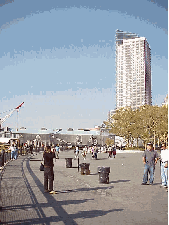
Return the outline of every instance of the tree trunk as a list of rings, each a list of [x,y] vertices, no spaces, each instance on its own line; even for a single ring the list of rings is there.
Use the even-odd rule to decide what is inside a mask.
[[[137,136],[137,141],[136,145],[137,145],[136,147],[138,148],[138,137]]]
[[[166,146],[168,146],[168,133],[166,136]]]
[[[146,141],[144,141],[145,149],[146,151],[147,146]]]
[[[155,130],[154,133],[154,151],[155,149],[155,140],[156,142],[155,134]]]

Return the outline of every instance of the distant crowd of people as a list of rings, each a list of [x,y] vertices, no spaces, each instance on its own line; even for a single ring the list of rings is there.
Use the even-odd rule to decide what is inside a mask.
[[[112,154],[115,159],[116,153],[116,149],[114,145],[112,146],[100,146],[102,147],[94,146],[85,146],[82,150],[81,154],[84,160],[85,160],[88,153],[91,153],[92,154],[92,158],[95,159],[97,159],[99,151],[100,152],[104,152],[108,153],[108,158],[112,158]],[[79,148],[80,147],[76,146],[74,151],[75,157],[74,155],[74,159],[77,159],[79,156]]]
[[[163,144],[161,150],[161,154],[162,155],[158,156],[157,151],[153,149],[153,144],[148,142],[147,147],[142,156],[143,161],[144,165],[144,172],[142,185],[146,185],[148,181],[148,176],[150,173],[149,184],[153,185],[155,169],[155,165],[156,165],[158,160],[160,160],[161,172],[161,180],[162,182],[161,187],[165,187],[168,192],[168,150],[166,144]],[[54,177],[53,168],[53,158],[59,157],[58,156],[58,154],[55,154],[57,150],[59,153],[59,146],[54,147],[56,148],[51,148],[49,145],[47,148],[48,151],[43,153],[44,161],[44,186],[45,192],[55,193],[53,189],[53,181]],[[107,152],[108,154],[108,158],[114,157],[115,159],[116,153],[116,149],[114,145],[110,146],[108,146],[106,151],[103,145],[100,149],[96,146],[86,146],[82,149],[81,154],[84,160],[85,160],[88,153],[91,153],[93,158],[97,159],[97,155],[99,151],[101,152]],[[80,147],[76,146],[74,152],[74,159],[78,159],[79,157],[79,148]],[[48,186],[48,179],[49,181],[49,189]]]
[[[161,180],[162,182],[161,187],[165,187],[168,192],[168,148],[166,144],[164,142],[162,145],[160,157],[158,154],[156,150],[154,150],[152,142],[147,144],[147,148],[143,153],[142,158],[144,165],[144,171],[142,185],[147,185],[149,180],[149,184],[149,185],[153,185],[155,171],[155,167],[159,159],[160,160],[161,174]],[[48,191],[52,192],[53,190],[53,181],[54,177],[53,170],[53,158],[59,159],[59,151],[60,153],[62,147],[58,145],[44,146],[44,144],[41,148],[41,149],[44,153],[43,152],[44,164],[44,184],[45,192],[49,192]],[[86,159],[87,155],[87,154],[91,153],[92,160],[93,159],[97,159],[98,157],[98,153],[100,152],[104,152],[108,153],[108,158],[111,158],[116,156],[116,148],[113,144],[109,146],[100,146],[102,147],[94,146],[84,146],[81,150],[81,155],[84,160]],[[11,158],[12,160],[16,160],[18,156],[18,147],[17,143],[12,143],[9,149],[11,152]],[[25,153],[31,152],[29,153],[33,154],[33,150],[34,148],[36,153],[36,147],[32,144],[28,145],[27,143],[20,146],[21,155],[23,150],[27,152]],[[78,159],[80,151],[78,146],[75,146],[74,153],[74,159]],[[49,181],[49,190],[48,187],[48,179]],[[149,175],[149,179],[148,178]]]
[[[18,156],[18,152],[20,155],[24,155],[22,154],[27,155],[29,153],[33,154],[33,149],[36,153],[39,152],[40,150],[43,151],[44,151],[44,145],[43,145],[40,147],[34,145],[34,144],[23,143],[20,145],[19,146],[17,142],[13,142],[8,149],[9,150],[11,151],[11,160],[16,160]]]
[[[12,160],[17,159],[18,153],[18,151],[20,151],[20,155],[29,153],[33,154],[33,150],[36,153],[40,151],[44,151],[48,148],[43,145],[40,147],[38,147],[31,143],[32,144],[25,143],[24,145],[23,142],[19,148],[18,149],[18,144],[17,144],[14,142],[9,148],[9,149],[11,152],[11,158]],[[84,160],[86,159],[87,153],[91,153],[93,159],[97,159],[98,153],[100,152],[104,152],[108,153],[108,158],[112,158],[112,154],[115,159],[116,153],[116,148],[114,145],[110,146],[104,145],[106,146],[97,147],[99,146],[86,146],[81,150],[81,154]],[[51,151],[54,151],[56,155],[56,158],[59,158],[59,152],[64,150],[64,146],[59,146],[59,144],[55,145],[53,144],[49,146],[54,150]],[[79,156],[79,147],[77,146],[75,146],[74,155],[75,153],[74,159],[77,159]]]

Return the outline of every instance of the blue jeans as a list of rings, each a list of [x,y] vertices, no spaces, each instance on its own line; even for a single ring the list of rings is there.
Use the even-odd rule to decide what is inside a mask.
[[[145,164],[144,171],[143,179],[143,183],[147,183],[148,179],[148,171],[150,174],[150,178],[149,182],[152,183],[153,183],[154,177],[154,165],[151,165],[151,166],[147,164]]]
[[[163,186],[167,186],[168,188],[168,168],[165,168],[165,164],[167,163],[162,163],[161,161],[161,176],[162,184]]]
[[[14,158],[17,159],[18,154],[18,150],[15,150],[14,154]]]
[[[15,152],[13,151],[11,151],[11,159],[14,159]]]

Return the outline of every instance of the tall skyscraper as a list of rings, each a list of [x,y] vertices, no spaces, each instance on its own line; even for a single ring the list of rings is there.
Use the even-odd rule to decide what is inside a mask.
[[[151,105],[152,101],[151,96],[151,50],[147,41],[145,37],[140,37],[134,33],[130,33],[117,30],[116,33],[116,109],[129,106],[134,109],[138,108],[139,106],[147,104]]]

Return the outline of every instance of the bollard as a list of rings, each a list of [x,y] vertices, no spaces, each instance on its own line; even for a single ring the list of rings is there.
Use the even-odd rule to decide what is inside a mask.
[[[110,167],[98,167],[99,178],[99,182],[102,183],[107,183],[108,184],[109,183],[109,179]]]
[[[89,169],[90,163],[82,163],[80,164],[81,170],[81,175],[86,175],[84,174],[89,175],[90,174],[90,170]]]
[[[74,158],[65,158],[66,162],[66,168],[72,168],[72,159]]]

